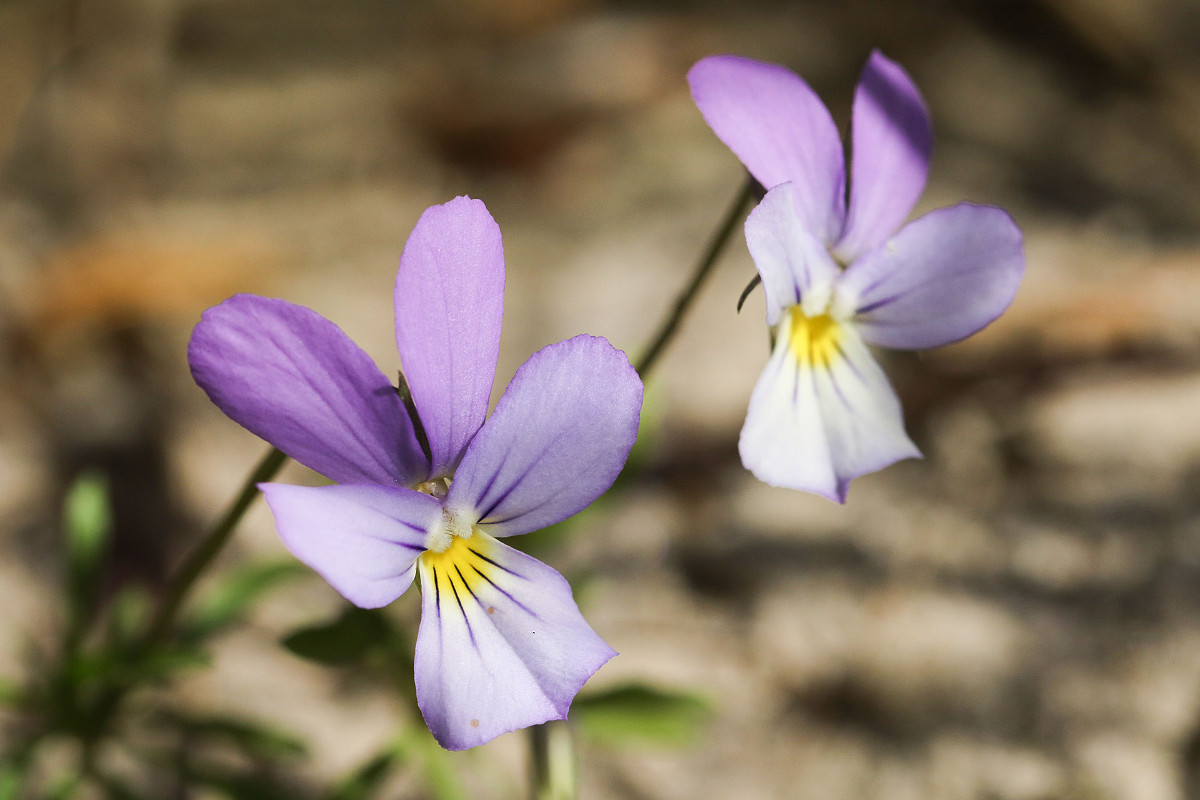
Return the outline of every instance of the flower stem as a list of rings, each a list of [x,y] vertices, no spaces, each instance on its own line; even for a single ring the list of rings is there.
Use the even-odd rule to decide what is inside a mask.
[[[258,494],[257,483],[272,479],[289,458],[276,448],[271,448],[246,479],[241,490],[224,514],[199,544],[188,556],[170,583],[163,601],[158,607],[145,633],[124,656],[131,664],[143,657],[167,636],[184,601],[193,585],[227,543],[236,527]],[[134,686],[130,683],[118,681],[110,683],[91,705],[89,717],[93,727],[83,738],[83,764],[90,764],[100,739],[108,729],[113,715],[127,693]]]
[[[739,222],[747,212],[751,204],[758,196],[758,182],[748,176],[736,198],[727,211],[725,216],[710,240],[706,249],[697,263],[691,280],[677,298],[673,307],[659,329],[654,339],[641,356],[636,366],[637,373],[644,379],[675,333],[687,311],[697,295],[702,285],[714,267],[722,250]]]
[[[221,518],[183,563],[169,585],[166,596],[156,612],[142,643],[142,648],[147,648],[166,636],[191,587],[228,542],[237,525],[259,493],[257,485],[274,477],[287,461],[288,457],[273,446],[247,478],[237,496]]]
[[[563,721],[552,721],[529,728],[532,781],[532,800],[575,800],[578,794],[575,757],[570,727]]]

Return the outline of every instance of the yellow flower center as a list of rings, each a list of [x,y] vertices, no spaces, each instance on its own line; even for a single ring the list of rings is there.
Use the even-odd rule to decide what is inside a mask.
[[[821,368],[829,368],[841,355],[840,342],[842,335],[842,330],[838,322],[828,313],[812,316],[805,315],[798,305],[787,310],[784,329],[781,333],[787,337],[789,346],[795,358],[803,365]]]
[[[427,550],[419,556],[423,590],[433,592],[438,603],[457,603],[461,609],[468,601],[474,602],[479,586],[493,583],[492,576],[499,568],[490,556],[494,540],[483,534],[471,537],[453,536],[448,546],[442,551]],[[485,609],[489,614],[495,612],[491,607]]]

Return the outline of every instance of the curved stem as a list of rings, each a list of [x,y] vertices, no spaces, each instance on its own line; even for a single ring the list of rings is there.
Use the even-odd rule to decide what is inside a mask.
[[[259,493],[257,485],[274,477],[289,458],[273,446],[247,478],[237,496],[220,519],[194,550],[190,553],[173,578],[162,603],[158,608],[142,643],[143,648],[150,646],[166,636],[191,587],[228,542],[237,525]]]
[[[677,298],[674,305],[659,329],[652,342],[643,353],[635,366],[643,381],[675,333],[687,311],[697,295],[702,285],[714,267],[719,256],[733,231],[758,195],[756,181],[748,176],[746,181],[715,232],[702,256],[698,261],[691,280]]]
[[[531,787],[531,800],[575,800],[578,792],[575,757],[571,731],[566,722],[557,720],[532,726],[529,731],[532,778]]]
[[[143,655],[167,636],[179,610],[195,582],[228,542],[234,530],[258,494],[257,484],[273,478],[289,458],[276,448],[271,448],[246,479],[241,490],[220,519],[189,555],[172,580],[163,601],[158,607],[144,635],[125,656],[131,663]],[[90,718],[95,725],[83,741],[85,765],[90,760],[113,715],[132,685],[125,682],[111,682],[90,707]]]

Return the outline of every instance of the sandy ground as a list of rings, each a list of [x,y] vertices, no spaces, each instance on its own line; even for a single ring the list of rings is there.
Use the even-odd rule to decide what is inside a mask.
[[[754,270],[739,236],[649,384],[642,472],[552,555],[556,567],[590,573],[585,612],[620,655],[593,679],[599,689],[633,679],[703,694],[715,711],[690,748],[584,749],[582,777],[587,798],[1056,799],[1172,800],[1200,796],[1200,370],[1200,14],[1188,0],[1028,0],[1018,3],[606,3],[595,0],[328,3],[269,0],[78,0],[62,3],[0,2],[0,586],[0,674],[20,674],[24,642],[47,642],[57,622],[56,506],[69,476],[96,464],[113,475],[119,537],[111,580],[158,584],[264,449],[212,407],[188,378],[183,347],[200,310],[239,290],[265,293],[309,305],[340,324],[388,373],[396,369],[390,299],[396,261],[420,210],[461,193],[483,198],[504,231],[508,280],[498,388],[535,348],[586,331],[635,353],[645,344],[741,182],[740,166],[703,124],[683,81],[688,66],[707,53],[734,52],[787,63],[809,79],[844,125],[858,69],[876,45],[908,68],[929,99],[938,141],[930,184],[918,212],[965,199],[1008,207],[1026,233],[1028,276],[1009,315],[972,340],[934,352],[885,358],[925,457],[856,481],[845,506],[760,485],[739,466],[735,442],[752,384],[767,357],[759,293],[738,316],[733,305]],[[171,702],[235,711],[295,729],[311,742],[312,757],[295,766],[299,797],[367,757],[397,725],[394,702],[281,650],[280,634],[336,612],[341,600],[316,579],[283,590],[219,643],[213,668],[179,685]],[[524,739],[511,735],[458,762],[480,798],[521,796]],[[226,563],[283,556],[267,513],[249,517]],[[417,599],[405,596],[392,611],[411,621]],[[422,796],[416,782],[399,780],[395,797]]]

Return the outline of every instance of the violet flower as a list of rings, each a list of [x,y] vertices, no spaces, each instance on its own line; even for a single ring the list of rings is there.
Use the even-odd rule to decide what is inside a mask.
[[[437,741],[451,750],[473,747],[514,729],[565,717],[572,699],[587,679],[616,653],[583,621],[566,580],[558,572],[499,540],[540,529],[577,513],[608,489],[621,469],[635,439],[642,397],[642,383],[624,355],[602,338],[580,336],[543,348],[520,367],[486,422],[502,324],[504,265],[500,230],[481,201],[461,197],[423,213],[404,248],[395,287],[396,336],[401,361],[430,452],[425,455],[404,404],[385,375],[338,327],[311,310],[275,299],[240,294],[205,312],[190,341],[189,358],[194,379],[226,415],[336,484],[323,487],[261,484],[284,544],[356,606],[371,608],[391,603],[421,575],[422,617],[414,654],[418,706]]]
[[[738,447],[744,464],[756,477],[772,485],[811,491],[843,503],[851,479],[920,453],[905,432],[899,401],[866,345],[922,350],[968,337],[995,319],[1011,304],[1024,269],[1021,233],[1002,209],[965,204],[935,210],[901,228],[924,188],[932,146],[930,116],[918,89],[899,66],[876,51],[869,58],[857,87],[852,112],[852,180],[847,201],[845,166],[839,134],[827,109],[802,78],[780,66],[732,56],[703,58],[688,74],[692,95],[708,124],[768,192],[746,222],[747,243],[763,283],[768,325],[776,326],[774,351],[754,390]]]

